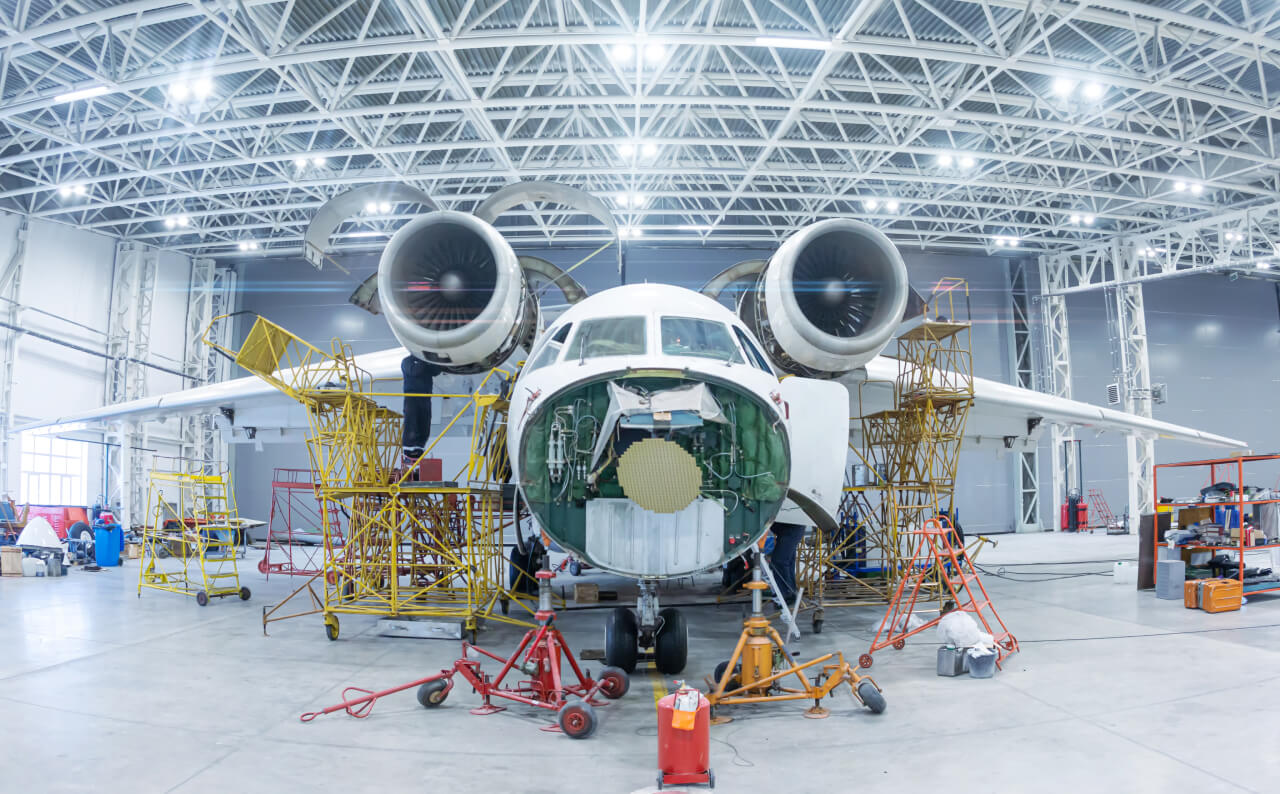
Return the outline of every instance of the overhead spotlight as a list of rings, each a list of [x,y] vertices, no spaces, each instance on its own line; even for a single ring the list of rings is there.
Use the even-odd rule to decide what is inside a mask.
[[[1015,237],[1006,237],[1006,243],[1009,247],[1013,248],[1017,248],[1020,242],[1019,238]]]
[[[81,197],[87,195],[87,187],[82,184],[76,184],[72,186],[72,192],[74,196]]]
[[[1241,235],[1233,231],[1228,231],[1225,235],[1225,239],[1230,242],[1240,241]]]
[[[171,229],[175,228],[176,224],[176,220],[172,217],[166,217],[164,220],[164,225],[167,229]]]
[[[1181,147],[1177,152],[1178,156],[1187,157],[1191,156],[1195,153],[1191,148],[1187,147]]]
[[[59,194],[63,198],[69,198],[73,192],[71,187],[66,185],[62,185],[58,190]]]
[[[1256,263],[1256,267],[1260,269],[1271,269],[1271,263],[1265,260],[1260,260]]]
[[[1086,226],[1092,226],[1095,222],[1096,219],[1094,215],[1088,214],[1083,217],[1083,221]]]
[[[1175,182],[1173,187],[1176,192],[1183,192],[1187,190],[1187,182],[1179,180]]]
[[[625,159],[631,158],[635,153],[635,144],[627,142],[629,143],[623,143],[618,145],[617,149],[620,156]]]
[[[615,200],[619,207],[626,207],[630,206],[630,195],[626,193],[619,193]]]
[[[1091,81],[1085,84],[1082,89],[1082,93],[1085,98],[1091,100],[1100,100],[1106,93],[1106,87],[1100,83]]]
[[[168,94],[171,99],[178,102],[186,101],[190,94],[190,86],[184,81],[180,80],[173,83],[169,86]]]
[[[863,206],[867,211],[874,212],[879,208],[879,201],[874,198],[868,198],[863,200]]]
[[[180,227],[186,227],[190,224],[190,220],[188,216],[184,214],[176,216],[175,221],[176,225]]]
[[[994,237],[994,243],[996,247],[1004,247],[1005,243],[1005,238],[1001,236]]]
[[[650,42],[645,45],[644,50],[644,58],[647,63],[651,64],[655,64],[661,61],[666,55],[666,49],[661,43],[655,42]]]
[[[374,214],[378,211],[378,206],[377,202],[371,201],[367,201],[364,207],[365,214]]]
[[[383,214],[388,214],[392,211],[393,207],[392,202],[384,201],[378,204],[378,210]]]
[[[1082,221],[1082,216],[1079,214],[1073,214],[1070,218],[1070,223],[1073,225],[1080,225]]]
[[[312,161],[315,167],[320,168],[324,167],[326,165],[327,161],[325,157],[315,157]]]
[[[1194,195],[1200,195],[1203,191],[1203,186],[1198,183],[1192,183],[1190,186],[1190,192]]]
[[[633,45],[626,43],[619,43],[614,45],[610,50],[610,55],[613,60],[621,63],[631,61],[635,55],[635,49]]]
[[[1155,258],[1157,251],[1153,248],[1149,247],[1145,247],[1142,251],[1143,255],[1148,258]]]
[[[633,239],[642,236],[642,230],[635,227],[621,227],[619,230],[619,237],[626,239]]]
[[[259,250],[259,243],[255,241],[249,241],[249,250]]]
[[[900,209],[900,202],[895,199],[890,199],[886,201],[885,206],[886,212],[895,213]]]
[[[937,156],[936,161],[938,166],[944,168],[950,168],[953,163],[953,157],[949,154],[941,154]]]
[[[644,143],[641,147],[641,154],[643,158],[650,159],[656,157],[658,150],[658,146],[653,143]]]
[[[293,163],[298,171],[301,171],[305,169],[308,163],[307,158],[303,157],[299,157],[294,159]]]
[[[1065,97],[1071,95],[1077,84],[1075,80],[1064,77],[1058,77],[1053,80],[1052,87],[1053,93]]]
[[[976,164],[975,158],[969,155],[960,156],[959,162],[960,168],[967,169],[973,168]]]
[[[243,252],[249,250],[248,242],[244,241],[240,241],[238,245],[239,250]]]
[[[213,83],[208,77],[201,77],[192,82],[190,90],[193,97],[198,100],[202,100],[208,98],[213,92]]]

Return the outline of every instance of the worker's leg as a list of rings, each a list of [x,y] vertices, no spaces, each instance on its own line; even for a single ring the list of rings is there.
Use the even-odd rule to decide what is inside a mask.
[[[795,571],[796,551],[805,531],[805,526],[785,523],[776,523],[771,527],[775,538],[773,551],[770,557],[770,564],[780,591],[779,595],[789,604],[794,601],[796,594],[796,575]]]
[[[431,407],[430,397],[406,397],[404,401],[404,411],[402,437],[403,453],[406,459],[406,463],[410,463],[418,458],[422,454],[430,435]]]

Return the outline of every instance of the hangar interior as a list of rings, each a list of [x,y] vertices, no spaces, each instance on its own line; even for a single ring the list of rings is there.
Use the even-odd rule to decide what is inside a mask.
[[[520,366],[545,340],[436,375],[429,433],[442,475],[425,479],[396,455],[389,482],[452,481],[435,495],[452,518],[400,519],[428,534],[487,528],[494,599],[464,615],[394,605],[331,610],[377,576],[415,580],[418,562],[373,575],[344,553],[361,494],[320,499],[314,396],[287,376],[279,345],[296,338],[317,348],[310,362],[396,350],[393,369],[354,389],[399,412],[402,333],[357,298],[386,268],[388,246],[434,212],[481,216],[504,186],[530,186],[487,223],[505,243],[543,329],[613,288],[668,284],[695,292],[738,263],[760,262],[715,298],[768,350],[787,346],[776,314],[752,320],[787,241],[823,222],[895,246],[925,329],[956,322],[972,361],[966,403],[978,414],[992,388],[1015,387],[1045,408],[968,426],[951,472],[928,486],[963,555],[911,558],[922,520],[891,513],[896,556],[814,574],[810,586],[862,578],[884,581],[871,602],[765,604],[776,627],[797,610],[787,652],[806,658],[839,651],[883,690],[885,713],[847,696],[813,721],[795,704],[732,705],[733,723],[709,727],[710,753],[721,789],[767,786],[982,790],[1035,776],[1043,789],[1271,790],[1275,760],[1232,761],[1240,733],[1274,730],[1275,595],[1280,578],[1280,442],[1280,172],[1277,168],[1280,4],[1236,1],[1014,2],[1003,0],[491,0],[257,0],[228,4],[35,0],[0,3],[0,521],[7,552],[0,594],[0,701],[15,744],[4,787],[62,791],[122,785],[146,792],[442,784],[461,791],[645,791],[667,744],[661,700],[683,680],[710,694],[751,607],[745,594],[724,591],[721,567],[654,578],[651,591],[686,614],[688,663],[673,671],[644,656],[645,586],[572,547],[504,490],[493,516],[456,507],[476,497],[453,473],[477,462],[477,437],[515,432],[528,415],[487,412],[522,398]],[[530,706],[473,718],[478,696],[461,682],[438,712],[395,692],[362,722],[340,713],[302,725],[296,717],[344,700],[347,686],[387,688],[454,665],[459,637],[506,656],[542,615],[531,568],[517,586],[526,533],[547,546],[556,624],[587,666],[598,671],[616,608],[638,600],[641,652],[626,695],[602,709],[588,744],[538,730],[548,718]],[[974,618],[988,602],[1018,640],[990,682],[941,676],[943,638],[890,623],[908,612],[938,620],[981,574]],[[848,449],[832,514],[843,530],[864,527],[868,438],[846,373],[772,357],[771,375],[849,385]],[[264,318],[278,328],[273,373],[291,386],[248,397],[252,353]],[[52,554],[19,536],[38,517],[49,522],[60,563],[24,577],[23,564]],[[793,496],[782,509],[806,512],[800,565],[822,551],[823,523]],[[416,615],[441,624],[412,639],[388,636],[380,619]],[[1209,609],[1205,581],[1237,586],[1230,607]],[[436,554],[479,568],[470,539]],[[901,379],[908,366],[889,341],[875,351]],[[275,532],[292,507],[305,512],[282,545]],[[220,385],[231,390],[191,408],[169,407]],[[219,536],[200,515],[244,518]],[[909,591],[918,570],[931,577],[919,606]],[[791,449],[793,480],[815,449]],[[558,272],[592,298],[547,284]],[[526,259],[551,263],[538,282]],[[482,451],[511,465],[497,441]],[[1204,753],[1177,747],[1192,732]],[[569,354],[551,369],[583,366]]]

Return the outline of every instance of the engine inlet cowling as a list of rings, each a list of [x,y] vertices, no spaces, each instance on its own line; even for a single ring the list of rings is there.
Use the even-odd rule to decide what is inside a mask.
[[[808,376],[831,377],[863,366],[887,346],[902,318],[910,292],[905,265],[896,247],[882,232],[860,221],[833,219],[810,225],[789,238],[771,258],[754,290],[746,293],[739,306],[739,314],[763,342],[776,365],[789,372]]]
[[[385,249],[379,263],[378,286],[382,307],[394,335],[412,354],[455,372],[477,372],[502,363],[519,344],[529,344],[537,324],[537,301],[528,289],[516,255],[503,237],[489,224],[463,212],[439,211],[419,217],[398,230]]]

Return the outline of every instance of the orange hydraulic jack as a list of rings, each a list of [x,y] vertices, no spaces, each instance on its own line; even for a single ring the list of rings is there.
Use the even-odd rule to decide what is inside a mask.
[[[805,712],[804,717],[818,719],[827,717],[830,713],[820,705],[821,700],[846,682],[855,701],[878,715],[886,709],[886,703],[882,691],[871,677],[858,674],[845,660],[842,653],[829,653],[802,664],[795,663],[780,636],[763,613],[763,591],[768,587],[761,579],[761,566],[765,564],[757,555],[751,581],[744,586],[752,592],[752,613],[744,622],[744,627],[731,658],[717,666],[714,680],[708,679],[713,724],[724,724],[732,719],[717,713],[717,706],[801,700],[812,700],[814,705]],[[818,675],[811,682],[804,673],[811,668],[818,668]],[[799,686],[784,686],[783,682],[791,683],[789,676],[794,676]]]

